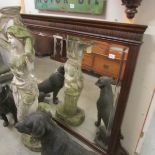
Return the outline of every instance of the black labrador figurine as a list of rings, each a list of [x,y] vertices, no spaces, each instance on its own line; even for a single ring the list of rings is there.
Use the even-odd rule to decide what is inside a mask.
[[[6,116],[6,114],[11,113],[12,113],[14,120],[15,123],[17,123],[17,109],[15,105],[14,99],[12,93],[12,92],[9,87],[8,85],[2,86],[1,84],[0,86],[0,115],[1,117],[4,121],[3,126],[5,127],[9,125],[9,122]]]
[[[57,97],[58,93],[60,90],[64,85],[64,76],[65,72],[64,70],[64,66],[60,66],[55,73],[54,73],[47,79],[39,84],[38,87],[40,93],[39,98],[39,102],[42,102],[43,101],[45,96],[49,93],[53,92],[53,103],[56,104],[60,101],[58,99]]]
[[[100,89],[100,95],[98,100],[97,101],[98,119],[95,123],[96,126],[99,127],[99,131],[97,133],[95,138],[95,142],[101,147],[105,149],[107,149],[107,146],[109,142],[109,136],[110,138],[112,124],[114,112],[113,104],[114,100],[111,83],[112,82],[112,78],[106,76],[102,76],[97,80],[96,84]],[[101,119],[104,123],[104,126],[100,126],[101,124]]]
[[[23,121],[16,124],[16,128],[19,132],[34,136],[35,137],[39,138],[41,141],[42,148],[41,153],[41,155],[97,155],[93,152],[89,151],[84,148],[79,144],[74,141],[56,124],[52,119],[51,114],[50,114],[46,112],[39,111],[37,112],[32,113],[26,117]]]
[[[114,100],[112,88],[111,84],[112,80],[112,78],[105,76],[100,77],[97,81],[96,84],[100,89],[100,95],[98,100],[97,101],[98,118],[98,119],[95,123],[95,124],[97,127],[100,126],[101,122],[102,119],[104,123],[106,128],[108,127],[109,119],[111,115],[111,113],[113,109],[113,104]]]

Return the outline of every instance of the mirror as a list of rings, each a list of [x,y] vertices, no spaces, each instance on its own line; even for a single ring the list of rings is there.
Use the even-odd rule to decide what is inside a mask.
[[[63,65],[65,70],[64,81],[64,86],[60,90],[57,95],[58,99],[58,103],[54,103],[53,96],[51,92],[44,98],[44,102],[48,102],[51,107],[53,116],[59,121],[81,135],[88,140],[106,151],[108,148],[109,140],[111,133],[112,126],[116,108],[121,88],[121,84],[123,79],[125,69],[128,56],[129,47],[111,41],[92,39],[84,37],[79,37],[71,35],[60,34],[56,34],[46,37],[40,43],[40,39],[44,37],[44,35],[40,33],[34,35],[36,39],[36,54],[40,51],[46,49],[41,49],[44,47],[52,51],[50,56],[42,57],[36,57],[35,67],[35,71],[38,83],[42,83],[46,80],[52,75],[59,71],[58,68]]]
[[[121,132],[121,125],[123,118],[133,75],[137,57],[143,34],[145,32],[146,26],[142,25],[124,24],[84,19],[75,19],[64,17],[52,17],[36,15],[25,15],[21,15],[24,23],[32,32],[36,40],[36,53],[35,71],[38,82],[38,86],[40,90],[40,100],[47,102],[46,106],[51,110],[56,122],[69,133],[82,142],[100,154],[109,155],[117,154],[118,155],[127,153],[122,153],[123,149],[120,144]],[[51,85],[50,80],[53,79],[53,74],[56,75],[52,88],[50,87]],[[58,90],[52,90],[53,88],[57,88],[57,85],[62,82]],[[39,57],[44,55],[48,55],[48,57]],[[59,79],[60,79],[60,82],[54,82]],[[46,92],[42,91],[41,88],[42,87]],[[102,116],[98,118],[98,114]],[[54,92],[53,94],[48,94]]]

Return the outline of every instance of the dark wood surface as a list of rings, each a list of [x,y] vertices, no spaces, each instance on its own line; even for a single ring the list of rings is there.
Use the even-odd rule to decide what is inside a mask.
[[[42,35],[41,33],[32,32],[34,33],[32,33],[35,39],[35,51],[37,56],[47,56],[51,55],[51,54],[53,50],[53,46],[54,48],[53,43],[53,39],[52,35],[50,36],[46,35]]]
[[[141,44],[143,34],[146,28],[146,26],[142,25],[130,24],[126,24],[111,22],[99,21],[89,20],[79,19],[75,19],[64,17],[58,17],[42,16],[36,15],[22,14],[22,16],[23,20],[30,29],[34,31],[38,31],[40,32],[44,31],[44,34],[51,34],[51,32],[54,32],[55,34],[60,33],[76,35],[80,36],[84,36],[95,39],[99,39],[101,40],[106,39],[106,41],[115,41],[130,44]]]
[[[126,68],[124,72],[124,76],[122,82],[122,86],[119,97],[113,124],[111,136],[109,144],[108,151],[107,152],[103,151],[83,137],[74,131],[65,126],[61,123],[59,123],[61,127],[82,141],[87,145],[96,151],[101,154],[114,155],[126,155],[126,153],[121,146],[120,141],[120,130],[127,102],[131,84],[140,47],[141,43],[142,45],[143,34],[148,26],[143,25],[127,24],[118,23],[92,20],[76,19],[60,17],[56,17],[44,16],[34,15],[22,14],[23,21],[32,32],[42,33],[46,35],[57,34],[63,34],[68,35],[66,34],[74,35],[82,37],[86,37],[102,41],[111,42],[118,44],[118,43],[129,47],[128,59],[126,63]]]

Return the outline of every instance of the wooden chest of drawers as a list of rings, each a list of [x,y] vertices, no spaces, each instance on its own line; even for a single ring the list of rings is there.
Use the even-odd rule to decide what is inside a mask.
[[[98,74],[100,75],[104,75],[109,76],[115,79],[118,79],[119,77],[120,81],[123,77],[124,71],[126,65],[127,53],[120,51],[128,48],[120,45],[111,44],[100,42],[97,41],[93,47],[92,48],[92,53],[88,54],[84,54],[84,57],[82,63],[82,69],[88,70]]]
[[[83,59],[82,63],[82,67],[83,69],[92,70],[93,64],[93,56],[94,55],[85,53]]]
[[[107,58],[106,58],[103,56],[95,56],[94,61],[94,63],[92,68],[93,72],[97,73],[101,75],[104,75],[112,77],[115,79],[117,79],[120,75],[121,80],[123,75],[123,74],[125,66],[125,63],[123,63],[122,71],[120,65],[121,62],[116,60],[115,61],[111,59]]]

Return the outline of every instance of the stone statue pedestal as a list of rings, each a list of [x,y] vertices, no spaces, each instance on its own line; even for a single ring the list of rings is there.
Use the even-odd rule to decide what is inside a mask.
[[[45,111],[49,113],[51,113],[51,115],[53,115],[52,110],[52,109],[51,105],[45,102],[40,102],[38,106],[38,111]]]
[[[40,152],[41,150],[41,145],[40,141],[36,138],[31,136],[31,135],[22,134],[21,137],[22,141],[25,146],[31,150],[36,152]],[[43,102],[40,102],[38,106],[38,111],[43,111],[50,112],[52,115],[52,110],[51,106],[47,103]]]
[[[37,152],[41,152],[41,144],[39,140],[39,139],[36,138],[31,136],[31,135],[22,134],[21,137],[21,139],[24,145],[31,150]]]
[[[79,94],[77,92],[69,91],[66,90],[65,93],[65,104],[62,104],[58,106],[56,113],[56,117],[61,120],[62,120],[66,123],[72,126],[77,126],[81,124],[84,120],[85,119],[85,115],[84,110],[83,110],[78,107],[77,108],[77,103],[79,96]]]
[[[65,104],[62,104],[58,106],[56,113],[56,117],[59,119],[72,126],[77,126],[81,124],[84,120],[85,119],[85,115],[84,110],[83,110],[78,107],[77,106],[77,101],[79,97],[79,94],[77,93],[70,92],[70,93],[66,91],[65,94]]]
[[[77,108],[77,112],[73,115],[69,115],[66,113],[65,113],[64,109],[64,105],[60,105],[57,110],[56,112],[56,116],[58,119],[59,121],[59,118],[61,122],[62,121],[72,126],[77,126],[81,124],[84,120],[85,119],[85,115],[84,110],[83,110],[79,108]]]

